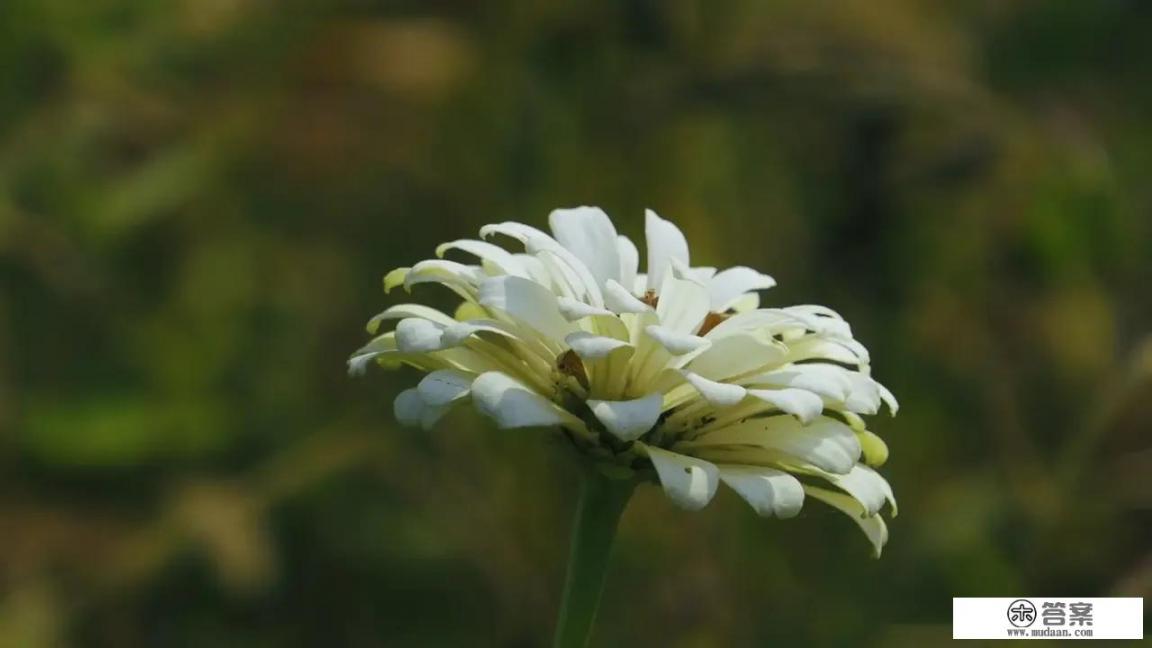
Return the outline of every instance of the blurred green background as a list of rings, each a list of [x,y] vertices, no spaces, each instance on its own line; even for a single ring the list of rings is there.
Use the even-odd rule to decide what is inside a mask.
[[[369,0],[2,0],[0,13],[0,646],[538,646],[551,637],[577,477],[563,444],[537,431],[497,432],[463,409],[429,433],[396,427],[390,401],[415,373],[346,377],[344,359],[366,339],[362,322],[403,295],[383,296],[379,280],[387,270],[431,256],[437,242],[474,235],[481,224],[511,219],[542,226],[554,206],[601,205],[636,239],[648,206],[686,230],[698,265],[754,265],[779,279],[766,304],[821,303],[843,312],[873,354],[875,374],[901,398],[901,415],[873,422],[893,451],[886,471],[902,503],[881,561],[848,519],[815,505],[793,521],[761,520],[729,492],[699,514],[677,511],[654,487],[641,490],[625,517],[595,641],[600,646],[929,646],[949,640],[952,596],[1152,596],[1152,336],[1152,3],[1141,0],[829,1],[380,2]]]

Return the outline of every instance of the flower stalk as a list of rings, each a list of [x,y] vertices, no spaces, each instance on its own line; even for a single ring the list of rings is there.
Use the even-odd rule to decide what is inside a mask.
[[[581,490],[572,532],[569,558],[561,606],[554,641],[554,648],[584,648],[588,643],[596,616],[618,523],[637,484],[634,478],[610,478],[594,468],[590,467],[583,471]]]

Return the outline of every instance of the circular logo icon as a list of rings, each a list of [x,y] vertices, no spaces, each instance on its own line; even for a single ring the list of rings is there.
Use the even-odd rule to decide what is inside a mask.
[[[1037,614],[1036,607],[1028,599],[1019,599],[1014,601],[1008,606],[1007,615],[1009,621],[1014,627],[1023,628],[1031,626],[1035,621]]]

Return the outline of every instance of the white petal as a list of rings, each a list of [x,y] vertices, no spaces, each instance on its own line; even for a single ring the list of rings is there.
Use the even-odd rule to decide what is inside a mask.
[[[732,302],[728,308],[735,313],[742,313],[752,311],[760,307],[760,295],[753,292],[751,293],[746,293]]]
[[[700,284],[690,280],[679,279],[669,275],[664,280],[660,290],[656,311],[661,325],[677,333],[690,334],[696,331],[709,312],[709,301],[707,289]]]
[[[479,301],[483,306],[498,309],[534,328],[546,337],[555,340],[561,340],[573,327],[560,314],[556,297],[552,292],[535,282],[517,277],[504,276],[487,278],[480,286]]]
[[[620,260],[620,272],[619,283],[623,286],[633,286],[635,282],[639,264],[639,255],[637,247],[628,237],[622,235],[617,237],[617,248]]]
[[[775,335],[790,329],[796,329],[803,330],[805,323],[799,316],[785,312],[781,309],[758,309],[732,315],[721,322],[707,333],[707,337],[714,339],[737,334],[757,332],[769,335]]]
[[[652,462],[666,493],[673,502],[683,508],[690,510],[699,510],[708,504],[714,495],[718,484],[719,471],[715,465],[706,461],[651,446],[643,446]]]
[[[798,389],[767,390],[763,389],[749,389],[748,394],[773,405],[781,411],[794,415],[802,422],[807,424],[813,421],[822,413],[824,403],[819,396],[809,391]]]
[[[791,518],[797,515],[803,506],[804,491],[800,481],[787,472],[765,467],[719,465],[720,479],[747,501],[758,514],[765,517]]]
[[[775,279],[748,267],[737,266],[725,270],[712,277],[707,283],[711,304],[711,310],[718,312],[723,312],[727,310],[746,293],[753,291],[771,288],[776,285]]]
[[[652,308],[636,297],[627,289],[619,283],[610,280],[606,284],[604,294],[605,306],[616,313],[641,313],[651,311]]]
[[[482,354],[468,348],[458,346],[441,350],[431,355],[415,356],[425,362],[418,364],[412,363],[412,356],[405,357],[405,362],[428,371],[435,369],[446,368],[456,369],[467,373],[476,374],[499,369],[498,365],[487,355]]]
[[[554,239],[538,229],[517,222],[505,222],[498,224],[486,225],[480,229],[481,236],[485,238],[497,233],[510,236],[524,243],[526,250],[539,258],[543,256],[536,253],[544,252],[555,257],[575,277],[576,291],[574,296],[578,298],[586,296],[592,305],[599,306],[604,304],[600,285],[583,261]]]
[[[691,372],[683,371],[684,376],[708,403],[716,407],[729,407],[740,403],[747,395],[747,390],[739,385],[723,383],[710,380]]]
[[[455,322],[443,330],[442,343],[445,347],[457,346],[473,335],[480,332],[490,332],[507,338],[516,339],[517,329],[504,323],[490,320],[472,320],[464,322]]]
[[[469,296],[473,294],[477,285],[485,276],[483,272],[479,267],[466,265],[446,260],[435,259],[418,262],[405,276],[404,283],[405,289],[410,291],[413,286],[422,283],[440,283],[450,288],[463,296]]]
[[[628,342],[611,337],[597,335],[583,331],[579,331],[568,335],[565,340],[575,353],[583,359],[588,360],[594,360],[604,358],[617,349],[631,346]]]
[[[674,355],[683,355],[698,351],[712,344],[709,340],[694,335],[675,332],[665,327],[656,325],[648,325],[644,330],[647,336],[656,341]]]
[[[589,318],[581,323],[587,330],[603,335],[622,340],[630,340],[630,330],[628,325],[618,316],[613,314],[611,315],[597,315]]]
[[[403,425],[411,427],[420,427],[426,430],[431,429],[435,424],[449,409],[447,405],[437,406],[427,404],[419,394],[417,388],[403,390],[394,401],[394,413],[398,421]]]
[[[370,362],[380,354],[376,353],[355,353],[347,360],[347,371],[350,376],[357,376],[364,375]]]
[[[383,288],[386,295],[397,286],[404,285],[408,274],[412,268],[402,267],[388,272],[383,279]]]
[[[844,405],[849,411],[861,414],[872,415],[877,413],[881,404],[880,394],[874,381],[870,378],[854,371],[846,371],[845,374],[851,383],[851,388],[848,398],[844,400]]]
[[[393,406],[396,419],[403,425],[413,427],[419,426],[426,406],[415,387],[400,392],[394,400]]]
[[[840,340],[827,339],[812,335],[796,341],[788,341],[788,362],[798,362],[806,360],[827,360],[844,364],[855,365],[867,364],[868,360],[866,351],[862,356],[859,352],[860,350]]]
[[[411,317],[427,319],[447,326],[456,323],[454,319],[438,310],[419,304],[401,304],[390,307],[372,318],[366,326],[369,333],[375,334],[383,321],[394,319],[402,319]]]
[[[441,244],[436,249],[436,255],[441,258],[449,249],[458,249],[473,255],[477,257],[502,273],[529,278],[529,274],[523,264],[511,253],[500,247],[484,241],[464,239]]]
[[[490,372],[480,375],[472,384],[472,398],[477,410],[493,419],[500,428],[512,428],[560,425],[570,423],[573,417],[562,410],[552,402],[503,373],[497,372]]]
[[[890,485],[881,475],[871,468],[860,463],[847,473],[841,475],[829,474],[825,476],[831,482],[845,491],[859,502],[867,515],[874,515],[880,511],[886,502],[890,504],[893,510],[893,516],[896,516],[896,502]]]
[[[581,301],[585,300],[586,288],[578,273],[561,259],[554,251],[546,250],[538,250],[534,257],[548,276],[548,281],[539,283],[558,295]]]
[[[585,300],[593,306],[603,306],[603,299],[601,285],[591,273],[582,261],[565,248],[557,244],[555,247],[548,247],[535,249],[530,244],[529,248],[549,269],[555,280],[559,274],[570,288],[571,296],[581,300]]]
[[[633,441],[651,429],[656,423],[661,413],[663,398],[661,394],[650,394],[641,398],[624,401],[591,400],[587,402],[593,413],[612,435],[623,441]]]
[[[836,365],[814,363],[794,365],[762,374],[749,381],[754,384],[781,387],[788,387],[808,390],[820,396],[839,402],[846,398],[851,388],[851,383],[844,375],[848,370]]]
[[[421,421],[421,427],[425,430],[430,430],[434,428],[436,423],[449,411],[450,405],[440,406],[436,406],[428,405],[423,414]]]
[[[369,363],[385,354],[395,354],[397,350],[396,335],[394,331],[378,336],[352,354],[348,361],[348,374],[353,375],[362,375],[366,370]]]
[[[852,333],[850,325],[845,320],[822,317],[816,319],[821,323],[815,332],[825,336],[838,339],[852,340]]]
[[[788,310],[807,313],[812,315],[841,320],[844,318],[839,313],[830,308],[819,305],[798,305],[796,306],[788,307]]]
[[[545,286],[550,286],[552,279],[548,270],[545,266],[536,256],[525,253],[517,253],[512,255],[522,266],[525,270],[529,278]]]
[[[439,350],[444,348],[442,340],[444,326],[426,319],[416,318],[408,318],[400,321],[396,328],[396,341],[398,350],[404,353],[425,353]]]
[[[721,381],[757,371],[765,371],[771,369],[782,361],[786,355],[786,349],[772,339],[745,333],[727,336],[719,339],[712,339],[713,345],[693,360],[687,368],[709,379]]]
[[[804,427],[793,416],[773,416],[766,418],[754,418],[709,432],[699,438],[680,444],[686,447],[704,447],[722,445],[749,445],[779,451],[830,472],[841,474],[849,472],[860,458],[862,451],[858,438],[849,427],[833,419],[822,417]]]
[[[566,297],[559,297],[558,302],[559,310],[562,316],[568,321],[576,321],[588,317],[599,315],[605,315],[612,316],[615,314],[610,310],[592,306],[584,302]]]
[[[879,515],[868,516],[859,502],[849,496],[839,493],[812,486],[803,486],[807,495],[830,505],[844,513],[858,524],[872,544],[875,557],[880,557],[882,549],[888,538],[888,531],[883,518]]]
[[[698,266],[689,269],[688,277],[702,284],[707,285],[710,280],[717,274],[717,268],[708,266]]]
[[[647,288],[653,290],[660,289],[672,259],[677,259],[686,266],[689,264],[689,252],[687,242],[681,231],[672,223],[661,218],[653,210],[645,210],[645,231],[647,246]]]
[[[648,275],[645,273],[637,273],[636,277],[633,283],[630,287],[630,291],[634,294],[640,295],[645,293],[648,289],[647,287]],[[629,284],[622,284],[628,288]]]
[[[876,381],[876,386],[880,393],[881,398],[888,408],[891,415],[895,415],[899,409],[899,405],[894,395],[883,385]]]
[[[862,447],[863,455],[865,461],[869,466],[876,467],[880,467],[887,461],[889,454],[889,450],[886,443],[880,437],[865,429],[857,429],[857,435]]]
[[[418,383],[417,391],[424,402],[431,406],[443,406],[467,396],[475,376],[454,370],[438,370],[428,374]]]
[[[620,280],[620,259],[617,244],[617,233],[609,217],[600,208],[588,207],[578,207],[573,209],[558,209],[551,212],[549,221],[554,237],[584,263],[601,287],[608,279]]]

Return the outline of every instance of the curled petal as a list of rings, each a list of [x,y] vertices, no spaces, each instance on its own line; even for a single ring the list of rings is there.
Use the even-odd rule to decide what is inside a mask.
[[[800,512],[804,499],[804,490],[798,479],[786,472],[766,467],[749,466],[719,465],[720,479],[747,501],[758,514],[765,517],[792,518]]]
[[[609,218],[601,209],[592,207],[578,207],[571,209],[557,209],[550,213],[549,222],[555,238],[583,262],[599,285],[603,285],[608,279],[619,280],[621,263],[617,243],[617,234],[614,226]]]
[[[615,316],[613,312],[607,309],[593,306],[581,301],[566,297],[558,297],[558,305],[561,315],[569,322],[576,321],[588,317],[600,315]]]
[[[723,380],[740,376],[756,371],[768,370],[779,364],[787,356],[787,349],[774,340],[747,333],[712,339],[712,346],[694,359],[687,368],[700,375],[713,380]]]
[[[850,345],[842,340],[835,340],[814,336],[807,336],[801,339],[788,342],[788,348],[787,361],[792,362],[798,362],[810,360],[825,360],[850,365],[867,365],[868,361],[867,351],[860,345]]]
[[[897,505],[891,488],[887,481],[873,469],[861,464],[857,464],[847,473],[826,475],[825,478],[845,491],[860,503],[866,515],[875,515],[880,511],[886,502],[892,507],[893,516],[896,515]]]
[[[732,335],[755,333],[762,333],[768,335],[777,335],[789,330],[804,330],[805,322],[797,315],[788,313],[781,309],[757,309],[738,313],[729,317],[707,332],[707,338],[716,339]]]
[[[480,375],[472,384],[472,396],[474,404],[479,411],[493,419],[500,428],[535,427],[572,424],[582,425],[582,423],[547,399],[505,374],[498,372],[490,372]]]
[[[556,259],[575,277],[574,286],[576,290],[575,297],[586,296],[592,305],[600,306],[604,303],[599,283],[583,261],[553,238],[535,228],[517,222],[505,222],[498,224],[486,225],[480,229],[481,236],[485,238],[497,233],[507,235],[523,242],[527,251],[542,259],[550,255]]]
[[[464,239],[442,244],[436,248],[437,257],[443,257],[448,250],[457,249],[472,254],[501,273],[528,278],[529,274],[522,262],[511,253],[500,247],[484,241]]]
[[[617,237],[617,248],[620,260],[620,276],[618,280],[620,285],[625,286],[633,286],[635,282],[639,263],[639,255],[636,245],[627,237],[622,235]],[[605,298],[607,302],[607,296]]]
[[[864,459],[869,466],[876,467],[880,467],[887,461],[889,454],[889,450],[886,443],[878,436],[867,430],[857,430],[857,435],[861,445]]]
[[[396,328],[396,341],[398,350],[404,353],[427,353],[445,348],[442,339],[445,326],[425,319],[415,318],[409,318],[400,321]]]
[[[680,372],[708,403],[716,407],[728,407],[738,404],[747,396],[748,392],[743,386],[713,381],[688,371]]]
[[[404,288],[410,291],[412,286],[423,283],[440,283],[463,295],[471,295],[480,281],[486,276],[478,267],[465,265],[447,260],[434,259],[420,262],[411,268],[404,277]]]
[[[663,281],[656,310],[661,326],[677,333],[690,334],[699,329],[709,311],[708,291],[700,284],[694,281],[682,279],[669,275]]]
[[[762,374],[749,381],[754,384],[774,387],[803,389],[833,401],[840,402],[846,399],[851,389],[852,383],[845,375],[848,371],[842,367],[821,363],[814,363],[790,366]]]
[[[652,461],[665,492],[674,503],[687,510],[699,510],[708,504],[714,496],[718,484],[719,470],[715,465],[707,461],[654,447],[645,445],[641,447]]]
[[[674,355],[684,355],[702,350],[711,345],[710,340],[690,334],[678,333],[662,326],[650,325],[644,328],[646,334],[661,345],[670,353]]]
[[[888,538],[888,529],[881,515],[869,516],[865,514],[864,508],[858,501],[847,495],[816,487],[805,485],[804,490],[807,495],[824,502],[841,511],[853,520],[861,529],[872,544],[874,556],[878,559]]]
[[[761,400],[774,406],[781,411],[794,415],[804,424],[812,423],[823,411],[823,402],[819,396],[811,392],[800,389],[781,389],[777,390],[751,389],[747,393]]]
[[[401,267],[393,270],[386,274],[383,280],[384,291],[386,294],[396,287],[405,284],[406,278],[411,269],[407,267]]]
[[[385,355],[395,355],[397,351],[396,334],[393,330],[378,336],[352,354],[348,361],[348,370],[350,375],[360,375],[364,373],[369,363]]]
[[[596,417],[612,435],[625,442],[635,440],[651,429],[657,422],[661,413],[663,400],[662,394],[648,394],[641,398],[623,401],[589,400],[588,404]]]
[[[390,307],[370,319],[366,327],[369,333],[375,334],[383,321],[408,318],[423,318],[447,326],[455,323],[454,319],[438,310],[418,304],[401,304]]]
[[[504,323],[490,320],[473,320],[462,322],[454,322],[443,330],[441,341],[445,347],[450,347],[460,345],[468,338],[480,332],[487,332],[513,339],[517,338],[516,329]]]
[[[424,401],[417,389],[413,388],[401,392],[394,401],[394,414],[398,422],[405,426],[422,428],[429,431],[448,409],[448,405],[434,406]]]
[[[727,310],[747,293],[752,291],[772,288],[777,284],[772,277],[747,267],[737,266],[725,270],[712,277],[707,284],[710,296],[711,310],[718,312],[723,312]]]
[[[419,383],[417,389],[419,395],[426,404],[433,406],[439,406],[446,405],[467,396],[470,391],[471,384],[475,376],[454,370],[438,370],[427,374]]]
[[[613,280],[606,282],[604,294],[605,305],[611,310],[618,313],[642,313],[654,310],[635,296],[625,287]]]
[[[760,307],[760,294],[753,292],[745,294],[731,302],[728,309],[738,314],[755,310]]]
[[[527,324],[546,337],[556,340],[562,339],[573,327],[560,314],[557,298],[551,291],[532,281],[518,277],[502,276],[488,278],[480,285],[479,302],[485,307],[497,309]]]
[[[899,405],[894,395],[883,385],[876,381],[876,386],[879,391],[881,399],[887,406],[891,415],[896,415],[899,410]]]
[[[851,428],[831,418],[822,417],[806,426],[802,425],[792,416],[773,416],[765,418],[754,418],[706,433],[699,438],[678,445],[688,448],[706,448],[712,446],[752,446],[780,452],[832,473],[843,474],[849,472],[860,458],[862,451],[859,441]]]
[[[369,363],[379,355],[378,353],[359,353],[351,356],[347,362],[347,371],[350,376],[359,376],[365,374]]]
[[[647,260],[648,264],[647,281],[647,288],[651,290],[659,290],[674,258],[685,266],[689,265],[689,252],[687,242],[683,234],[674,224],[661,218],[650,209],[645,212],[645,232],[647,243]]]
[[[601,336],[581,331],[569,335],[564,339],[574,352],[584,360],[593,360],[605,358],[617,349],[632,346],[627,342],[611,337]]]

